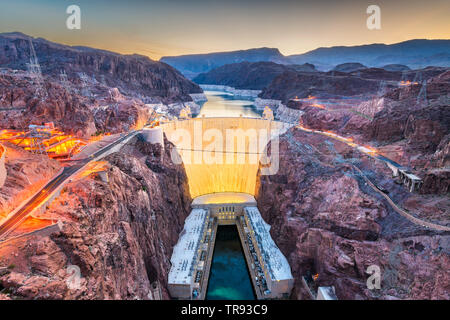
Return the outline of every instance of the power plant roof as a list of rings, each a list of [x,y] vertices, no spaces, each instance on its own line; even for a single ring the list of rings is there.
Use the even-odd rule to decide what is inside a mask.
[[[263,219],[257,207],[246,207],[245,210],[246,213],[254,233],[255,238],[258,242],[258,246],[266,266],[269,271],[272,281],[293,279],[289,264],[287,260],[271,238],[270,232],[270,226]]]
[[[193,209],[185,221],[184,228],[180,235],[179,239],[173,250],[171,261],[172,266],[168,278],[168,282],[172,284],[184,284],[189,285],[191,282],[193,269],[194,267],[196,255],[205,224],[205,220],[207,217],[207,211],[203,209]]]

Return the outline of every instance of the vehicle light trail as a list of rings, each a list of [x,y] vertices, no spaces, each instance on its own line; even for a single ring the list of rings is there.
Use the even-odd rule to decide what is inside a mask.
[[[370,146],[365,146],[359,145],[353,142],[353,138],[349,137],[350,138],[344,137],[343,137],[331,131],[323,131],[312,129],[307,128],[300,124],[295,127],[297,128],[307,132],[311,132],[321,134],[335,139],[345,143],[350,146],[357,149],[362,152],[363,152],[372,156],[378,154],[378,150]]]

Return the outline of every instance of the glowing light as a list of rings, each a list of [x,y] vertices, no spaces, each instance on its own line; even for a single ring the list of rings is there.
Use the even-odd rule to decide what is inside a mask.
[[[108,166],[108,162],[104,161],[92,161],[94,162],[90,162],[82,172],[77,175],[80,178],[86,177],[94,173],[105,171],[107,170]]]
[[[38,138],[30,136],[30,131],[8,130],[7,129],[0,131],[0,141],[7,141],[20,147],[28,151],[36,151],[38,147],[37,144],[52,158],[61,158],[70,156],[79,152],[81,147],[87,145],[88,142],[82,139],[76,138],[74,136],[66,134],[59,130],[54,128],[53,123],[48,123],[44,128],[40,127],[35,129],[38,133],[46,133],[49,138]]]
[[[147,117],[144,116],[139,114],[138,118],[135,123],[133,127],[132,125],[132,130],[141,130],[146,125],[147,121]]]
[[[378,152],[379,151],[375,148],[370,146],[365,146],[359,145],[353,142],[353,138],[351,137],[343,137],[331,131],[325,130],[321,131],[307,128],[300,124],[296,126],[296,127],[304,131],[317,133],[332,137],[340,141],[344,142],[348,145],[352,147],[354,147],[361,151],[365,153],[372,154],[377,154]]]
[[[406,81],[400,81],[399,85],[402,86],[418,85],[418,82],[413,82],[408,80]]]
[[[244,193],[236,193],[231,192],[227,193],[216,193],[203,195],[198,197],[193,200],[193,205],[206,204],[212,204],[233,203],[246,203],[250,202],[254,203],[255,201],[254,196]]]

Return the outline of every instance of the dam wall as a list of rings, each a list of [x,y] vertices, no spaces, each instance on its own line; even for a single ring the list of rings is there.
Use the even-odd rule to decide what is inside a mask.
[[[267,144],[271,139],[276,138],[293,125],[285,123],[257,118],[233,117],[222,117],[214,118],[203,117],[185,120],[178,120],[160,124],[167,137],[177,148],[178,153],[172,155],[172,160],[184,164],[189,183],[190,193],[193,198],[206,194],[221,192],[233,192],[255,194],[257,171],[261,157],[265,157]]]

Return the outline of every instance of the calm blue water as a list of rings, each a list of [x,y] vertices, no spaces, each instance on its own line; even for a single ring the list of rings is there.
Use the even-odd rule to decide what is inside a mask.
[[[208,99],[209,100],[199,105],[201,106],[199,115],[196,116],[200,118],[203,114],[207,117],[239,117],[241,113],[243,117],[260,117],[262,112],[258,111],[253,104],[254,100],[250,98],[237,97],[233,95],[224,92],[216,91],[203,91]]]
[[[254,300],[255,296],[252,285],[237,229],[235,225],[229,226],[219,226],[216,239],[214,252],[209,281],[206,298],[208,300]]]

